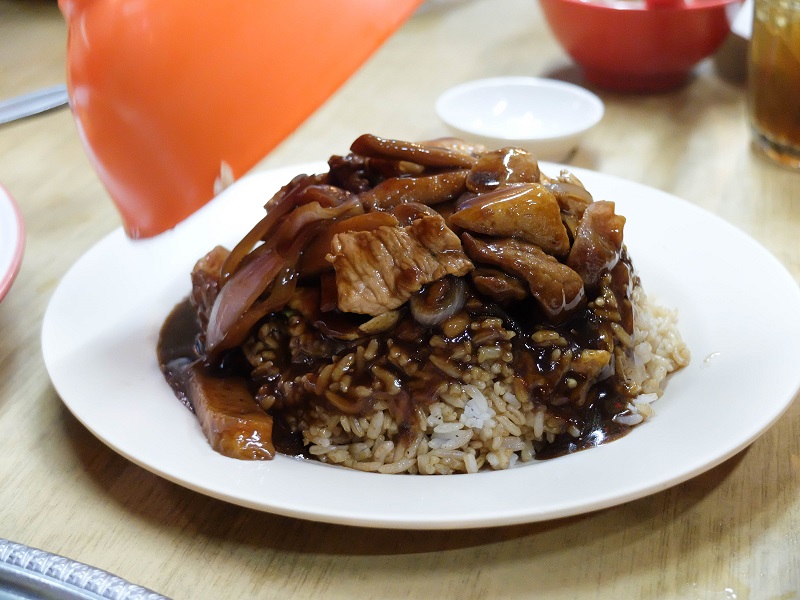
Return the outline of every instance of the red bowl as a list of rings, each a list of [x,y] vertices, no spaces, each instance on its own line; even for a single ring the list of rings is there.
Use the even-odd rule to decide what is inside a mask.
[[[545,17],[556,38],[570,56],[582,69],[587,80],[598,87],[622,91],[662,91],[678,87],[684,83],[697,63],[715,52],[729,33],[731,19],[741,0],[643,0],[540,0]]]

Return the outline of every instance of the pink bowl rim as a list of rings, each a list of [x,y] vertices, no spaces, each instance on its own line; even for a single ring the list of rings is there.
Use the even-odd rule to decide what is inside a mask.
[[[0,301],[4,298],[10,289],[20,269],[24,253],[25,241],[25,229],[20,209],[17,203],[5,187],[0,183],[0,203],[6,204],[6,208],[13,216],[14,221],[12,228],[14,233],[10,239],[3,239],[1,243],[9,247],[13,247],[11,254],[11,259],[7,265],[0,265],[0,269],[5,269],[4,273],[0,273]]]
[[[744,0],[679,0],[673,5],[646,7],[646,0],[541,0],[553,4],[578,5],[588,7],[592,9],[617,12],[624,11],[635,13],[654,12],[679,12],[705,10],[727,6],[733,4],[742,4]]]

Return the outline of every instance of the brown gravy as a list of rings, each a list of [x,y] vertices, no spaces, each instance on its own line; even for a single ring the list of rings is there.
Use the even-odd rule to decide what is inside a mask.
[[[542,444],[536,448],[536,459],[549,459],[600,445],[624,436],[631,428],[613,421],[614,416],[625,411],[631,395],[613,376],[584,391],[585,397],[554,406],[550,401],[554,393],[565,394],[560,376],[552,361],[549,349],[531,343],[532,324],[525,321],[532,316],[523,310],[508,312],[493,304],[484,304],[470,315],[476,319],[488,316],[502,317],[505,326],[518,332],[512,343],[514,358],[511,364],[515,373],[529,389],[532,402],[547,404],[549,412],[562,418],[580,432],[578,436],[567,433],[558,434],[552,442]],[[279,395],[280,381],[257,381],[250,377],[249,366],[236,351],[228,352],[218,368],[205,365],[200,337],[201,327],[193,307],[188,299],[176,306],[162,327],[157,350],[159,363],[166,379],[177,397],[188,408],[194,411],[193,400],[187,385],[188,376],[192,369],[203,369],[204,375],[214,377],[245,377],[250,383],[254,397],[267,386],[272,385],[275,393]],[[431,354],[447,360],[455,344],[463,342],[472,335],[468,330],[459,337],[448,341],[444,348],[433,349],[419,340],[427,331],[409,318],[391,332],[397,345],[404,345],[415,362],[436,375],[421,382],[392,370],[404,384],[404,389],[389,408],[401,426],[401,434],[411,432],[416,402],[429,403],[435,401],[437,386],[447,379],[445,375],[431,366]],[[568,341],[569,347],[576,353],[582,348],[603,347],[604,338],[612,336],[609,324],[591,314],[583,314],[579,318],[594,324],[590,329],[578,330],[570,322],[554,328]],[[631,281],[630,263],[625,255],[612,272],[610,287],[617,299],[622,324],[627,331],[633,331],[632,312],[627,294]],[[281,411],[270,411],[274,420],[272,435],[276,450],[283,454],[302,456],[304,451],[299,433],[291,431]],[[298,367],[287,362],[283,366],[283,377],[294,378],[305,372],[314,373],[322,364],[311,361]],[[362,402],[349,407],[350,414],[370,414],[371,402]],[[387,335],[383,334],[380,342],[385,343]]]
[[[190,373],[194,369],[200,369],[205,376],[214,378],[241,377],[244,369],[227,364],[220,368],[213,368],[205,364],[199,341],[201,327],[192,304],[188,298],[174,307],[162,326],[157,347],[157,354],[160,367],[165,378],[180,402],[190,410],[195,413],[194,401],[189,384]],[[274,415],[271,436],[275,449],[280,453],[293,456],[303,456],[304,451],[300,435],[291,432],[283,419]],[[228,399],[218,398],[219,403],[236,402],[235,398]]]

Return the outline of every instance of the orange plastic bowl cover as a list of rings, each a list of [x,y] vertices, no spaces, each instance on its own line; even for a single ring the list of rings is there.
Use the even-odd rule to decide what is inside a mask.
[[[540,0],[545,17],[556,38],[566,51],[583,70],[588,81],[600,87],[624,91],[661,91],[682,85],[696,64],[716,51],[724,41],[730,30],[731,8],[736,8],[740,0]]]
[[[131,238],[150,237],[174,226],[211,199],[224,161],[236,178],[251,168],[321,105],[412,13],[423,0],[214,0],[199,2],[188,0],[58,0],[69,27],[67,76],[71,108],[88,155],[121,215],[126,232]]]

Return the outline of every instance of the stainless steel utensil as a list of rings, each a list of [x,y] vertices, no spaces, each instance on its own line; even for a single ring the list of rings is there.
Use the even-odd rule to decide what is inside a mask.
[[[110,600],[170,600],[155,592],[124,580],[113,574],[80,562],[58,555],[0,538],[0,600]]]
[[[69,99],[65,85],[59,84],[5,100],[0,102],[0,124],[6,123],[30,116],[68,104]]]

